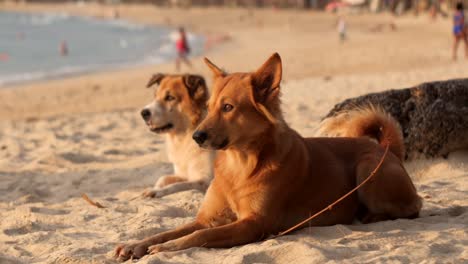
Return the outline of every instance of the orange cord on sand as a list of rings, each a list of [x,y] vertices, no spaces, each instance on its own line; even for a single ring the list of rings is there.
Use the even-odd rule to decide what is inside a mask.
[[[96,202],[92,200],[84,193],[82,193],[82,197],[85,201],[94,206],[98,208],[106,208],[98,202]]]
[[[376,167],[371,173],[368,178],[367,178],[362,182],[350,191],[340,198],[317,213],[301,222],[285,231],[281,232],[277,235],[274,237],[277,237],[282,236],[291,232],[295,230],[299,227],[320,215],[326,211],[328,210],[332,210],[333,207],[338,203],[346,198],[357,190],[361,187],[373,177],[381,166],[387,154],[389,149],[390,143],[387,139],[386,142],[386,146],[385,151],[380,161]]]

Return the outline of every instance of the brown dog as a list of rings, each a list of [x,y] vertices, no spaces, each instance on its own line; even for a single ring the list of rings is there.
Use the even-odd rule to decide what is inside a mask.
[[[303,138],[286,124],[282,116],[279,97],[282,72],[281,58],[276,53],[255,72],[227,74],[206,59],[206,63],[214,73],[214,90],[208,104],[208,113],[193,136],[199,145],[205,148],[220,150],[215,161],[215,177],[210,186],[195,221],[173,230],[161,233],[133,244],[117,246],[116,254],[121,260],[159,252],[180,250],[192,247],[230,247],[256,241],[289,228],[330,204],[368,177],[378,164],[384,152],[383,148],[368,138]],[[358,215],[359,209],[362,222],[369,222],[388,219],[417,217],[422,204],[410,178],[403,167],[398,155],[389,153],[374,178],[355,193],[328,211],[313,220],[309,225],[350,224]],[[400,136],[391,122],[383,122],[378,131],[392,140],[392,150],[397,146],[402,146]]]

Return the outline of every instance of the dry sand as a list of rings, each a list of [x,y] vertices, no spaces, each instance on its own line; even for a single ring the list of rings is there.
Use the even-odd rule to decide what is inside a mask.
[[[150,100],[150,92],[142,86],[153,71],[171,71],[174,65],[162,65],[104,73],[24,85],[0,91],[0,263],[113,263],[112,250],[117,243],[141,238],[154,233],[173,228],[192,219],[203,197],[199,191],[186,191],[158,199],[132,199],[154,183],[158,177],[172,171],[165,154],[162,138],[149,132],[138,115],[138,108]],[[334,19],[331,15],[289,12],[254,11],[254,19],[264,21],[261,29],[241,19],[239,14],[248,14],[247,10],[208,9],[205,16],[201,9],[194,9],[185,17],[194,31],[222,33],[228,29],[233,41],[207,54],[216,62],[230,70],[251,70],[263,62],[274,49],[283,55],[285,71],[283,86],[283,105],[287,121],[304,136],[312,136],[321,117],[336,103],[346,98],[369,92],[406,87],[427,81],[468,76],[468,62],[451,63],[446,20],[429,25],[426,18],[404,18],[396,20],[399,31],[376,34],[367,31],[367,22],[381,21],[381,16],[351,16],[350,42],[340,47],[335,33],[329,30]],[[139,263],[323,263],[327,262],[432,263],[463,263],[468,261],[468,151],[451,154],[447,159],[422,160],[410,162],[406,166],[424,200],[424,206],[419,219],[389,221],[366,225],[337,226],[308,228],[287,236],[229,249],[194,248],[183,251],[144,257]],[[153,7],[119,6],[121,15],[145,23],[163,23],[169,16],[174,24],[182,21],[180,10],[157,10]],[[105,14],[111,9],[92,5],[87,8],[64,5],[56,7],[46,5],[22,6],[3,4],[2,8],[33,11],[60,10],[88,15]],[[102,209],[91,206],[79,197],[83,192],[106,207]],[[206,73],[198,58],[195,64],[197,72]]]

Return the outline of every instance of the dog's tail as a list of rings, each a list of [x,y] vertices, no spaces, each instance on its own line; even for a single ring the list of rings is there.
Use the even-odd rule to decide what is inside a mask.
[[[390,143],[389,150],[401,160],[404,159],[405,152],[402,131],[399,124],[391,115],[380,108],[372,105],[367,106],[341,112],[334,116],[327,118],[321,122],[317,135],[320,136],[343,137],[362,137],[366,136],[378,141],[376,142],[384,147]]]

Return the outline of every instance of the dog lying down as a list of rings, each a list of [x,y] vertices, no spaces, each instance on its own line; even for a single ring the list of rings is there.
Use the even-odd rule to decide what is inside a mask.
[[[166,136],[166,141],[168,156],[174,167],[174,175],[167,175],[158,179],[153,189],[142,193],[146,197],[160,197],[174,193],[191,189],[197,189],[203,192],[207,189],[213,174],[213,169],[214,151],[199,148],[192,138],[192,134],[206,113],[206,104],[208,96],[208,91],[203,77],[196,75],[176,75],[154,74],[148,83],[147,88],[158,85],[154,92],[154,98],[152,102],[143,108],[141,115],[151,131],[160,134],[164,133]]]
[[[383,147],[363,135],[358,138],[303,138],[285,123],[280,106],[280,83],[282,76],[282,66],[280,56],[274,53],[256,72],[227,74],[208,60],[205,62],[214,74],[213,92],[208,104],[208,113],[192,136],[202,148],[219,150],[215,162],[215,176],[208,189],[195,220],[172,230],[163,232],[134,243],[118,246],[115,251],[116,257],[121,260],[141,257],[146,254],[153,254],[164,251],[174,251],[194,247],[230,247],[255,242],[289,228],[329,205],[367,178],[377,166],[385,151]],[[352,223],[355,218],[365,223],[398,218],[414,218],[418,216],[422,203],[411,180],[401,162],[402,137],[393,122],[389,119],[380,119],[380,124],[366,124],[379,127],[383,137],[391,140],[391,149],[373,179],[340,203],[303,226],[321,226]]]
[[[393,117],[401,128],[404,139],[405,149],[405,159],[409,160],[418,158],[447,157],[452,152],[459,150],[468,149],[468,79],[452,79],[452,80],[424,83],[410,88],[390,90],[375,93],[371,93],[356,97],[347,99],[335,105],[323,119],[319,129],[317,135],[330,137],[337,136],[353,136],[355,126],[361,127],[360,122],[371,122],[376,116],[369,106],[378,107]]]

